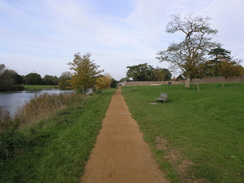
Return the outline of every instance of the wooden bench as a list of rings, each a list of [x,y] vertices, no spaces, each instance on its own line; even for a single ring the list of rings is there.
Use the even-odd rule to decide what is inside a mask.
[[[167,100],[168,94],[166,93],[161,93],[159,98],[155,98],[159,101],[162,102],[166,102]]]

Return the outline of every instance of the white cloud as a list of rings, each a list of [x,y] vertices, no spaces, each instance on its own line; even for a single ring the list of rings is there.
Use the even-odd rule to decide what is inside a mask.
[[[243,55],[244,46],[243,41],[244,43],[244,38],[243,34],[244,30],[244,10],[243,12],[244,1],[242,0],[231,0],[233,1],[226,0],[222,0],[220,6],[220,2],[217,0],[213,0],[211,4],[201,11],[198,13],[208,16],[212,19],[212,27],[217,29],[218,31],[218,35],[217,39],[222,45],[223,43],[223,47],[231,51],[233,56],[238,59],[244,59],[244,53]]]
[[[111,14],[116,12],[113,8],[104,6],[102,10],[98,12],[100,4],[93,0],[58,0],[14,1],[0,0],[0,39],[1,43],[0,48],[0,62],[5,62],[6,66],[10,68],[18,65],[15,59],[20,63],[16,71],[22,73],[28,72],[26,68],[30,69],[30,72],[39,70],[43,74],[61,73],[68,69],[66,63],[72,60],[74,52],[82,52],[80,53],[92,52],[92,57],[99,66],[107,72],[117,79],[124,77],[126,72],[126,66],[133,65],[146,62],[151,65],[156,66],[167,67],[167,64],[158,62],[155,58],[158,51],[166,49],[170,42],[179,41],[180,35],[172,35],[165,33],[166,24],[170,21],[170,15],[177,13],[187,14],[192,13],[205,16],[207,15],[213,19],[212,24],[213,28],[217,28],[219,32],[218,40],[238,58],[243,58],[243,27],[242,18],[244,15],[242,10],[243,0],[221,1],[221,7],[218,0],[201,0],[197,1],[183,0],[133,0],[124,2],[122,6],[126,7],[127,2],[129,7],[127,11],[123,11],[119,8],[119,14]],[[55,71],[44,67],[49,64],[51,68],[55,68]],[[24,70],[23,65],[27,65]],[[107,11],[111,13],[103,13]]]

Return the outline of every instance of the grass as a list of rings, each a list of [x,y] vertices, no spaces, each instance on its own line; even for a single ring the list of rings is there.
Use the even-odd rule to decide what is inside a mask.
[[[244,182],[244,117],[243,109],[244,107],[244,83],[227,83],[223,89],[220,84],[200,84],[201,91],[197,93],[197,86],[193,84],[191,88],[184,88],[183,85],[161,86],[136,86],[136,91],[132,92],[134,87],[124,87],[122,91],[133,117],[137,120],[144,135],[145,140],[148,142],[154,154],[155,158],[158,162],[163,170],[167,172],[168,178],[173,182],[189,182],[193,181],[200,182],[216,182],[227,183],[232,182],[239,183]],[[169,94],[167,103],[159,103],[154,99],[159,96],[161,92],[165,92]]]
[[[93,95],[93,96],[81,101],[80,105],[63,109],[51,118],[40,120],[34,123],[30,126],[19,131],[15,137],[18,142],[19,151],[14,157],[0,162],[0,182],[26,182],[30,183],[47,182],[57,183],[68,182],[78,182],[79,178],[82,174],[86,162],[94,145],[104,117],[112,96],[115,90],[111,89]]]
[[[33,123],[35,120],[40,119],[47,119],[49,116],[58,111],[64,109],[69,106],[79,106],[81,102],[84,98],[84,96],[79,94],[71,93],[49,94],[46,93],[34,98],[17,110],[15,117],[20,123],[25,125],[29,123]]]
[[[58,86],[54,85],[23,85],[26,91],[27,90],[36,90],[47,89],[51,89],[58,88]]]

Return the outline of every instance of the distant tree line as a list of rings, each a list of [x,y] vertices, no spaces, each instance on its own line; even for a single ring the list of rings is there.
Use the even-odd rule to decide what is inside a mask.
[[[118,82],[114,79],[108,74],[103,74],[105,75],[99,74],[102,72],[97,70],[98,66],[90,59],[91,54],[89,53],[82,56],[78,53],[75,53],[73,62],[68,62],[75,72],[73,73],[68,71],[62,73],[60,77],[55,76],[51,75],[46,75],[42,78],[40,74],[36,73],[30,73],[23,76],[19,75],[16,71],[6,68],[4,64],[0,64],[0,91],[5,91],[24,90],[24,85],[51,85],[58,86],[59,89],[66,90],[72,89],[76,90],[80,90],[83,92],[88,88],[92,87],[97,90],[100,90],[109,88],[113,88],[117,87]]]
[[[40,74],[36,73],[30,73],[26,75],[22,76],[17,73],[16,71],[6,68],[7,67],[3,64],[0,64],[0,91],[6,91],[19,90],[23,90],[24,88],[23,84],[24,85],[59,85],[59,82],[65,80],[67,80],[71,78],[70,73],[64,73],[58,78],[57,76],[47,75],[46,75],[42,78]]]
[[[137,81],[157,81],[170,80],[172,76],[172,75],[168,69],[164,68],[156,67],[155,69],[153,66],[149,65],[146,63],[142,64],[140,64],[131,66],[127,66],[128,70],[126,74],[128,79],[130,80]]]

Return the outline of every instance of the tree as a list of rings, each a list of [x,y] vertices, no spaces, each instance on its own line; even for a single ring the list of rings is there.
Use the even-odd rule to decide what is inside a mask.
[[[26,75],[25,78],[25,84],[30,85],[38,85],[42,84],[42,80],[41,75],[40,75],[36,73],[30,73]]]
[[[45,75],[43,79],[42,80],[42,84],[45,85],[58,85],[58,83],[59,81],[57,76]]]
[[[132,66],[128,66],[126,67],[130,70],[127,71],[127,77],[129,78],[131,78],[135,81],[150,81],[155,80],[154,77],[154,68],[152,66],[147,64],[148,63],[143,63],[145,64],[140,64]]]
[[[23,84],[23,77],[14,71],[13,75],[14,83],[15,85],[19,85]]]
[[[24,88],[20,86],[15,86],[22,84],[23,79],[18,73],[13,70],[10,70],[6,68],[4,64],[0,64],[0,91],[4,91],[19,90],[23,90]]]
[[[129,79],[126,77],[124,78],[122,78],[118,81],[121,82],[125,82]]]
[[[205,57],[212,48],[216,47],[216,43],[212,42],[210,35],[215,35],[218,31],[210,28],[209,18],[198,17],[188,16],[181,18],[181,15],[174,15],[171,22],[168,23],[166,30],[168,33],[172,33],[181,32],[184,36],[184,40],[178,43],[173,43],[164,51],[159,51],[158,54],[159,56],[157,57],[161,62],[166,61],[170,63],[172,67],[181,69],[182,72],[186,79],[185,87],[190,87],[190,80],[199,75],[200,68],[202,63],[206,61]]]
[[[110,86],[112,88],[116,88],[119,82],[113,78],[112,79]]]
[[[64,90],[70,90],[71,88],[70,81],[72,76],[71,72],[63,72],[59,78],[59,84],[58,82],[59,89]]]
[[[98,70],[99,66],[94,63],[94,61],[90,60],[91,54],[89,53],[84,54],[86,55],[81,56],[80,53],[75,53],[74,56],[73,62],[69,62],[68,65],[72,66],[69,68],[74,71],[70,83],[71,83],[71,87],[77,91],[83,91],[81,92],[85,93],[86,89],[93,87],[96,83],[97,77],[103,70]]]
[[[225,78],[225,80],[230,77],[239,76],[241,75],[243,71],[243,67],[240,64],[241,60],[234,60],[232,56],[231,58],[231,51],[225,49],[219,46],[218,47],[211,50],[208,55],[210,56],[210,60],[205,63],[204,68],[204,74],[208,76],[224,76]],[[224,82],[222,86],[223,88],[224,86]]]
[[[231,58],[230,53],[231,55],[231,51],[227,50],[223,48],[219,45],[218,44],[217,48],[215,48],[211,50],[210,51],[208,54],[209,55],[211,59],[210,61],[214,62],[216,62],[214,63],[219,62],[223,60],[230,60]]]
[[[243,67],[237,62],[236,61],[232,61],[226,60],[227,61],[222,61],[219,66],[219,71],[221,75],[225,77],[225,80],[230,77],[239,76],[241,75],[243,71]],[[223,82],[222,88],[224,87],[224,83]]]
[[[164,68],[156,67],[154,70],[154,76],[156,81],[170,80],[172,76],[172,75],[168,69]]]
[[[15,83],[14,82],[14,77],[13,77],[16,72],[15,71],[6,69],[5,65],[4,64],[0,64],[0,91],[8,91],[13,90],[13,87]]]
[[[231,51],[225,49],[219,46],[218,47],[211,50],[208,54],[210,58],[203,66],[203,71],[206,76],[221,76],[222,74],[220,70],[219,69],[221,65],[221,63],[230,61],[232,58],[230,54],[231,54]]]
[[[112,77],[108,74],[104,74],[106,75],[102,75],[97,78],[96,87],[98,90],[106,89],[110,88],[111,83],[112,81]]]

